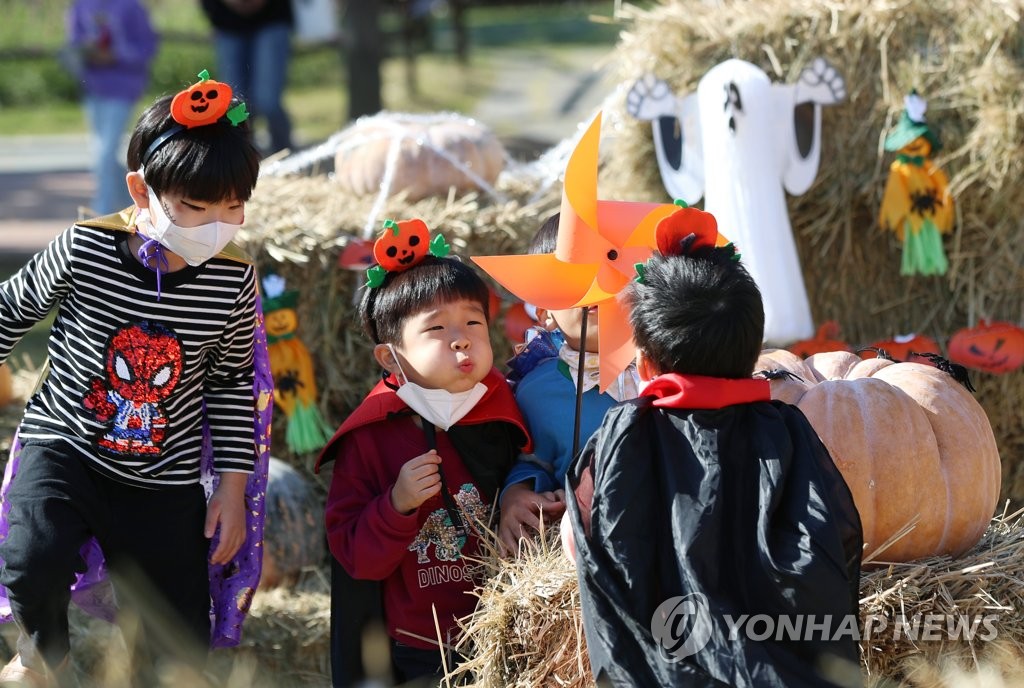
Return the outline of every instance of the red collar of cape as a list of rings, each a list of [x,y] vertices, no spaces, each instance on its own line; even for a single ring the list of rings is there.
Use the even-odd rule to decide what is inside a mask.
[[[393,375],[386,380],[380,380],[359,405],[346,419],[318,456],[314,469],[318,473],[322,464],[334,459],[335,444],[346,434],[360,427],[384,420],[397,413],[412,413],[412,409],[393,392],[397,382]],[[467,415],[458,421],[457,425],[469,425],[495,421],[504,421],[512,424],[521,430],[528,442],[521,451],[529,454],[532,450],[532,439],[506,380],[496,368],[492,369],[481,382],[487,387],[486,393]]]
[[[686,409],[718,409],[728,406],[770,400],[770,384],[768,380],[758,379],[733,379],[669,373],[655,377],[643,390],[640,396],[653,397],[652,405],[656,407]]]

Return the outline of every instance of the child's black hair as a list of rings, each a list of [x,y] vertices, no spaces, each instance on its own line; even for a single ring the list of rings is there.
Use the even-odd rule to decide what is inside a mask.
[[[360,306],[360,316],[363,329],[375,344],[385,343],[400,344],[404,325],[407,319],[434,305],[465,299],[479,303],[484,313],[484,317],[488,319],[489,290],[482,278],[469,266],[454,258],[439,258],[429,255],[419,263],[403,271],[388,273],[382,285],[375,288],[366,288]]]
[[[553,253],[556,249],[560,213],[556,213],[547,218],[535,234],[528,248],[528,254],[538,254]]]
[[[144,174],[147,183],[158,196],[168,192],[176,193],[193,200],[215,203],[229,200],[246,201],[250,198],[259,174],[260,155],[252,141],[252,135],[247,120],[234,126],[225,117],[212,124],[185,129],[173,135],[155,150],[147,161],[142,160],[152,142],[163,133],[178,125],[171,117],[170,104],[173,96],[163,96],[141,114],[131,136],[127,154],[128,169],[138,171],[145,161]],[[232,106],[241,101],[233,100]]]
[[[636,345],[644,352],[660,373],[676,373],[738,379],[750,377],[762,346],[764,327],[764,312],[761,294],[753,279],[741,264],[731,259],[732,249],[717,248],[703,250],[698,258],[686,255],[665,256],[655,253],[645,266],[643,283],[635,281],[626,289],[625,298],[631,309],[630,317]]]

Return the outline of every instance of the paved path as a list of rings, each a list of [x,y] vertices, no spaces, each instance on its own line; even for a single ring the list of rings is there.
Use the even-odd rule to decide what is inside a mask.
[[[473,116],[494,129],[499,135],[525,149],[541,150],[574,134],[580,123],[586,121],[613,87],[595,66],[607,53],[609,48],[598,47],[552,50],[536,47],[508,52],[491,92],[480,101]],[[77,217],[79,206],[88,206],[93,192],[93,180],[89,171],[89,140],[86,134],[19,137],[0,137],[0,256],[9,263],[23,260],[40,249]]]

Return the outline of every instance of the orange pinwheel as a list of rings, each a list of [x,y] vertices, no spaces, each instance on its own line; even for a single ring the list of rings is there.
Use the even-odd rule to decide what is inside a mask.
[[[524,301],[549,310],[597,306],[600,371],[599,388],[603,392],[635,357],[635,349],[626,311],[615,297],[636,275],[635,265],[646,261],[657,247],[656,227],[662,219],[680,210],[677,205],[597,200],[598,156],[601,117],[599,113],[570,156],[566,169],[556,249],[550,254],[479,256],[472,259],[496,281]]]

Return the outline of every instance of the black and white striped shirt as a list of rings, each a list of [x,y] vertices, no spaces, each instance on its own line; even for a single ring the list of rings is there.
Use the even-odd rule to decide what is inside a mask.
[[[161,276],[159,300],[156,275],[130,253],[127,232],[76,225],[65,231],[7,282],[0,284],[0,363],[31,326],[58,307],[48,346],[50,372],[39,391],[30,399],[19,431],[22,441],[62,438],[70,441],[98,470],[119,481],[148,488],[196,483],[199,479],[204,416],[209,423],[216,471],[252,472],[255,459],[253,423],[253,347],[256,301],[256,280],[254,266],[220,257]]]

